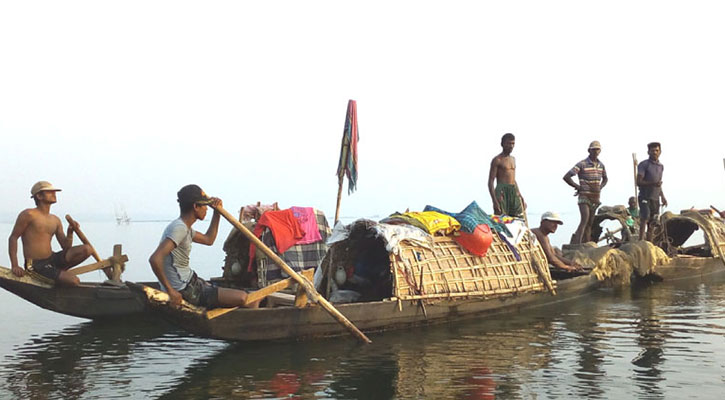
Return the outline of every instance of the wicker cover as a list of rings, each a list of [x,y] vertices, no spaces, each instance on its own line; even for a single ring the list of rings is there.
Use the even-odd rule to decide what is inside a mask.
[[[399,255],[390,254],[391,266],[393,278],[393,296],[403,300],[460,298],[465,297],[492,297],[527,292],[538,292],[547,290],[531,259],[536,261],[546,275],[551,279],[546,258],[540,245],[527,236],[516,247],[522,260],[517,261],[514,254],[503,240],[494,234],[494,239],[485,257],[479,257],[471,254],[464,249],[450,236],[434,238],[433,250],[401,242]]]

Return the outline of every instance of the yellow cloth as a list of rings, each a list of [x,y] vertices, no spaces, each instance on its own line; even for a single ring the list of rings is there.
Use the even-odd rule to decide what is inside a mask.
[[[433,235],[441,231],[443,235],[447,235],[461,229],[461,224],[453,217],[434,211],[427,211],[425,212],[407,212],[403,214],[420,222],[425,226],[429,233]]]

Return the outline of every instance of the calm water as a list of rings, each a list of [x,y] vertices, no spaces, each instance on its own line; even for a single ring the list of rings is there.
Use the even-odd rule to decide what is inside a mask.
[[[373,334],[373,345],[364,346],[346,338],[284,344],[245,345],[197,338],[155,320],[130,320],[99,324],[51,313],[28,303],[3,290],[0,295],[4,310],[0,349],[0,398],[106,399],[111,398],[289,398],[384,399],[388,398],[475,399],[510,398],[721,398],[725,372],[725,277],[717,276],[706,281],[651,285],[637,290],[603,291],[553,307],[535,309],[519,314],[495,316],[459,324]],[[113,243],[123,242],[130,260],[125,277],[130,280],[153,279],[146,260],[166,223],[137,223],[120,227],[110,224],[86,224],[82,226],[103,257],[109,254]],[[217,275],[221,264],[221,244],[228,231],[226,227],[214,248],[193,248],[192,260],[203,276]],[[0,225],[1,237],[7,237],[9,225]],[[6,253],[0,263],[8,266]],[[93,273],[85,279],[100,279]]]

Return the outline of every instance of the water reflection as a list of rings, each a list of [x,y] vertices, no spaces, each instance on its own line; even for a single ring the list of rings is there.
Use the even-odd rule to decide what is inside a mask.
[[[446,325],[372,334],[373,344],[365,346],[344,338],[293,343],[235,344],[198,338],[155,323],[113,324],[86,323],[26,341],[5,358],[0,369],[0,397],[27,398],[93,398],[132,397],[173,399],[180,398],[270,398],[399,399],[590,398],[646,398],[683,397],[694,394],[704,397],[717,397],[721,390],[725,368],[720,361],[725,354],[721,339],[725,333],[725,281],[652,286],[620,291],[600,291],[587,297],[554,306]]]
[[[103,385],[105,380],[121,380],[132,379],[132,370],[131,355],[137,343],[160,337],[175,330],[167,324],[133,319],[124,323],[110,322],[89,322],[76,325],[39,337],[32,337],[24,344],[16,347],[12,353],[6,356],[0,369],[0,387],[17,398],[79,398]]]

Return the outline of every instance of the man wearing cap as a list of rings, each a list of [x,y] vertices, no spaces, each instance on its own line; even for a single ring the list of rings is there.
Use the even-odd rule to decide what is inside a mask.
[[[540,226],[531,230],[535,235],[543,249],[549,264],[569,272],[577,272],[582,270],[581,266],[575,262],[557,254],[552,247],[548,238],[548,235],[556,232],[558,226],[563,224],[563,222],[558,214],[554,212],[547,212],[542,215],[541,219]]]
[[[488,186],[489,192],[493,203],[494,213],[498,215],[507,215],[515,217],[522,217],[526,205],[520,193],[515,177],[515,172],[516,166],[515,159],[511,154],[515,145],[515,137],[512,133],[507,133],[502,136],[501,141],[502,152],[492,160],[489,173]],[[494,190],[494,180],[497,182]]]
[[[659,157],[661,153],[661,145],[657,142],[652,142],[647,145],[649,158],[639,163],[637,169],[637,184],[639,188],[639,193],[638,197],[640,210],[640,240],[644,239],[651,240],[652,232],[652,223],[657,219],[660,209],[660,204],[667,207],[667,201],[662,190],[663,165],[659,161]]]
[[[25,267],[30,271],[50,281],[67,286],[77,286],[80,282],[77,276],[67,270],[81,263],[91,255],[91,247],[87,245],[72,246],[73,236],[73,228],[79,228],[77,222],[64,233],[60,218],[50,213],[50,206],[57,202],[56,192],[62,191],[46,181],[39,181],[31,187],[31,198],[35,200],[36,207],[24,210],[19,215],[9,238],[9,243],[8,247],[12,271],[16,276],[22,277],[25,272],[18,263],[17,250],[18,237],[22,239],[25,262]],[[52,252],[51,241],[54,235],[63,250],[57,252]]]
[[[222,206],[221,199],[214,197],[208,197],[198,185],[186,185],[178,191],[177,195],[180,211],[179,218],[171,222],[165,230],[157,248],[149,258],[149,262],[162,287],[169,294],[171,306],[180,306],[182,298],[192,304],[208,308],[244,306],[249,307],[257,307],[258,303],[246,304],[247,293],[241,290],[216,287],[196,275],[189,265],[189,259],[192,242],[198,243],[210,246],[214,243],[218,232],[220,214],[215,209],[208,230],[203,234],[192,229],[192,225],[197,221],[202,220],[206,217],[208,205],[217,206]]]
[[[588,148],[589,156],[585,159],[579,162],[570,170],[565,174],[563,178],[566,183],[575,189],[575,196],[578,196],[578,205],[581,217],[579,225],[572,239],[572,244],[576,244],[591,241],[591,227],[594,219],[595,213],[600,204],[600,196],[601,190],[606,184],[608,180],[604,165],[598,158],[601,151],[601,144],[597,141],[592,141]],[[579,184],[575,183],[572,178],[574,175],[578,175]]]

